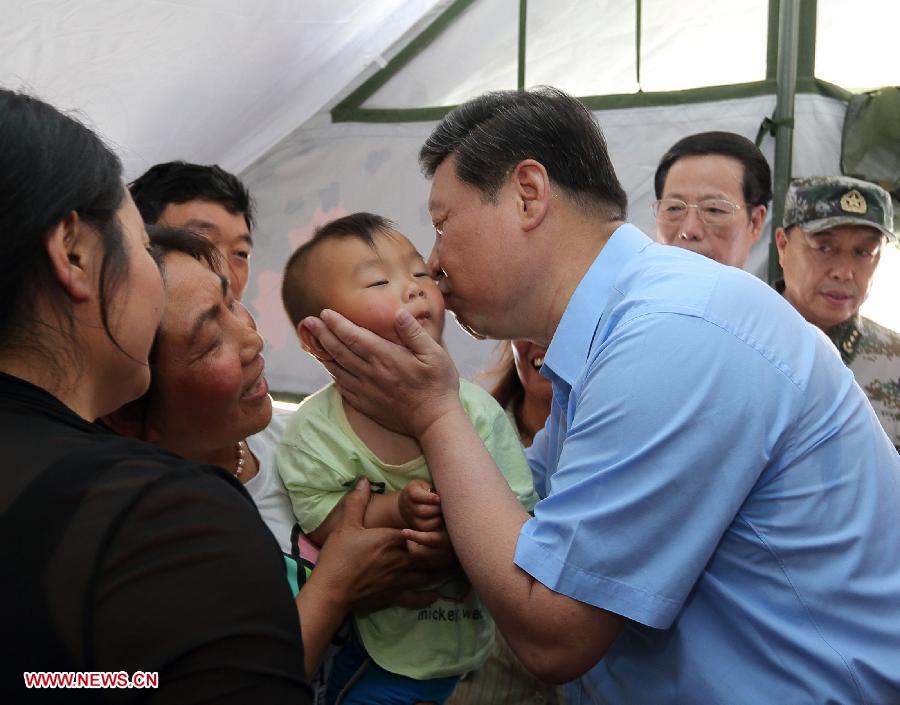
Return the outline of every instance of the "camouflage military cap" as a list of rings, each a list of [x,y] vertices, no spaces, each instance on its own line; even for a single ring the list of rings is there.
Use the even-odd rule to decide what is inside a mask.
[[[893,218],[893,207],[889,193],[878,185],[866,181],[844,176],[814,177],[792,180],[786,196],[783,223],[785,229],[796,225],[813,234],[840,225],[861,225],[875,228],[886,235],[888,239],[896,241],[898,237],[892,232]]]

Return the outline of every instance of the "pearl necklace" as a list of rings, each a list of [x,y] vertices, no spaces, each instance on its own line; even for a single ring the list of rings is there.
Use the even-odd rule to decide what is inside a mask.
[[[235,478],[240,479],[241,474],[243,473],[245,462],[245,452],[243,446],[244,441],[238,441],[236,445],[237,457],[236,467],[232,474]]]

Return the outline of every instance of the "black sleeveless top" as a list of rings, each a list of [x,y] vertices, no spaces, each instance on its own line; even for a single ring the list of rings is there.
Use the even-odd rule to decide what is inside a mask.
[[[152,445],[120,437],[82,419],[43,389],[0,372],[0,680],[0,703],[22,702],[297,703],[310,703],[304,672],[298,615],[287,584],[280,551],[241,484],[219,468],[191,463]],[[62,671],[157,672],[158,689],[25,689],[23,671]]]

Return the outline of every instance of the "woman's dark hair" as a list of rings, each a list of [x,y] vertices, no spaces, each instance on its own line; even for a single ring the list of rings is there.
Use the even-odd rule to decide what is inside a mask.
[[[500,341],[496,349],[497,361],[495,366],[478,377],[496,380],[488,393],[505,409],[512,409],[519,436],[523,437],[529,434],[522,419],[522,408],[525,397],[525,389],[518,374],[511,343],[507,341]]]
[[[156,224],[169,204],[179,204],[195,200],[201,200],[219,204],[230,213],[243,216],[249,230],[253,230],[255,205],[250,193],[239,178],[216,165],[201,165],[178,161],[156,164],[129,185],[132,196],[145,222]]]
[[[544,166],[551,181],[566,191],[573,200],[583,207],[601,211],[609,220],[624,220],[628,199],[615,173],[602,132],[588,109],[575,98],[555,88],[540,87],[526,91],[503,91],[487,93],[460,105],[447,114],[427,139],[420,151],[419,162],[424,174],[430,179],[447,156],[456,155],[456,177],[480,190],[486,203],[495,203],[500,189],[513,168],[524,159],[534,159]]]
[[[128,263],[117,213],[124,199],[121,163],[116,155],[86,126],[37,98],[0,88],[0,349],[25,348],[42,351],[36,329],[48,325],[30,316],[31,306],[37,290],[57,301],[57,311],[67,320],[67,330],[55,331],[71,338],[73,322],[70,308],[52,270],[46,247],[47,239],[57,225],[73,211],[84,222],[96,229],[104,251],[99,278],[102,323],[108,336],[115,342],[108,321],[109,302],[128,274]]]
[[[225,265],[223,257],[213,243],[204,237],[186,229],[174,227],[157,225],[147,225],[147,230],[151,246],[151,253],[159,268],[165,281],[165,258],[172,253],[180,253],[185,254],[202,263],[207,264],[212,271],[221,274]]]
[[[678,159],[695,156],[718,155],[733,158],[740,162],[743,167],[742,191],[745,203],[752,207],[767,205],[772,198],[772,187],[771,170],[762,152],[752,141],[736,133],[721,131],[711,131],[690,135],[676,142],[662,157],[655,173],[654,182],[656,198],[662,198],[665,182],[670,168]]]

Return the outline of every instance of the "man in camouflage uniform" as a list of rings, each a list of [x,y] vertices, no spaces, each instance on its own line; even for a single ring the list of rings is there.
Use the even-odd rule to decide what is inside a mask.
[[[868,295],[872,279],[886,241],[897,241],[892,229],[893,211],[890,195],[877,185],[848,177],[814,177],[792,181],[787,194],[782,228],[776,230],[776,244],[785,279],[776,285],[786,298],[807,320],[823,330],[834,343],[867,396],[892,442],[900,450],[900,334],[859,315],[859,309]]]

